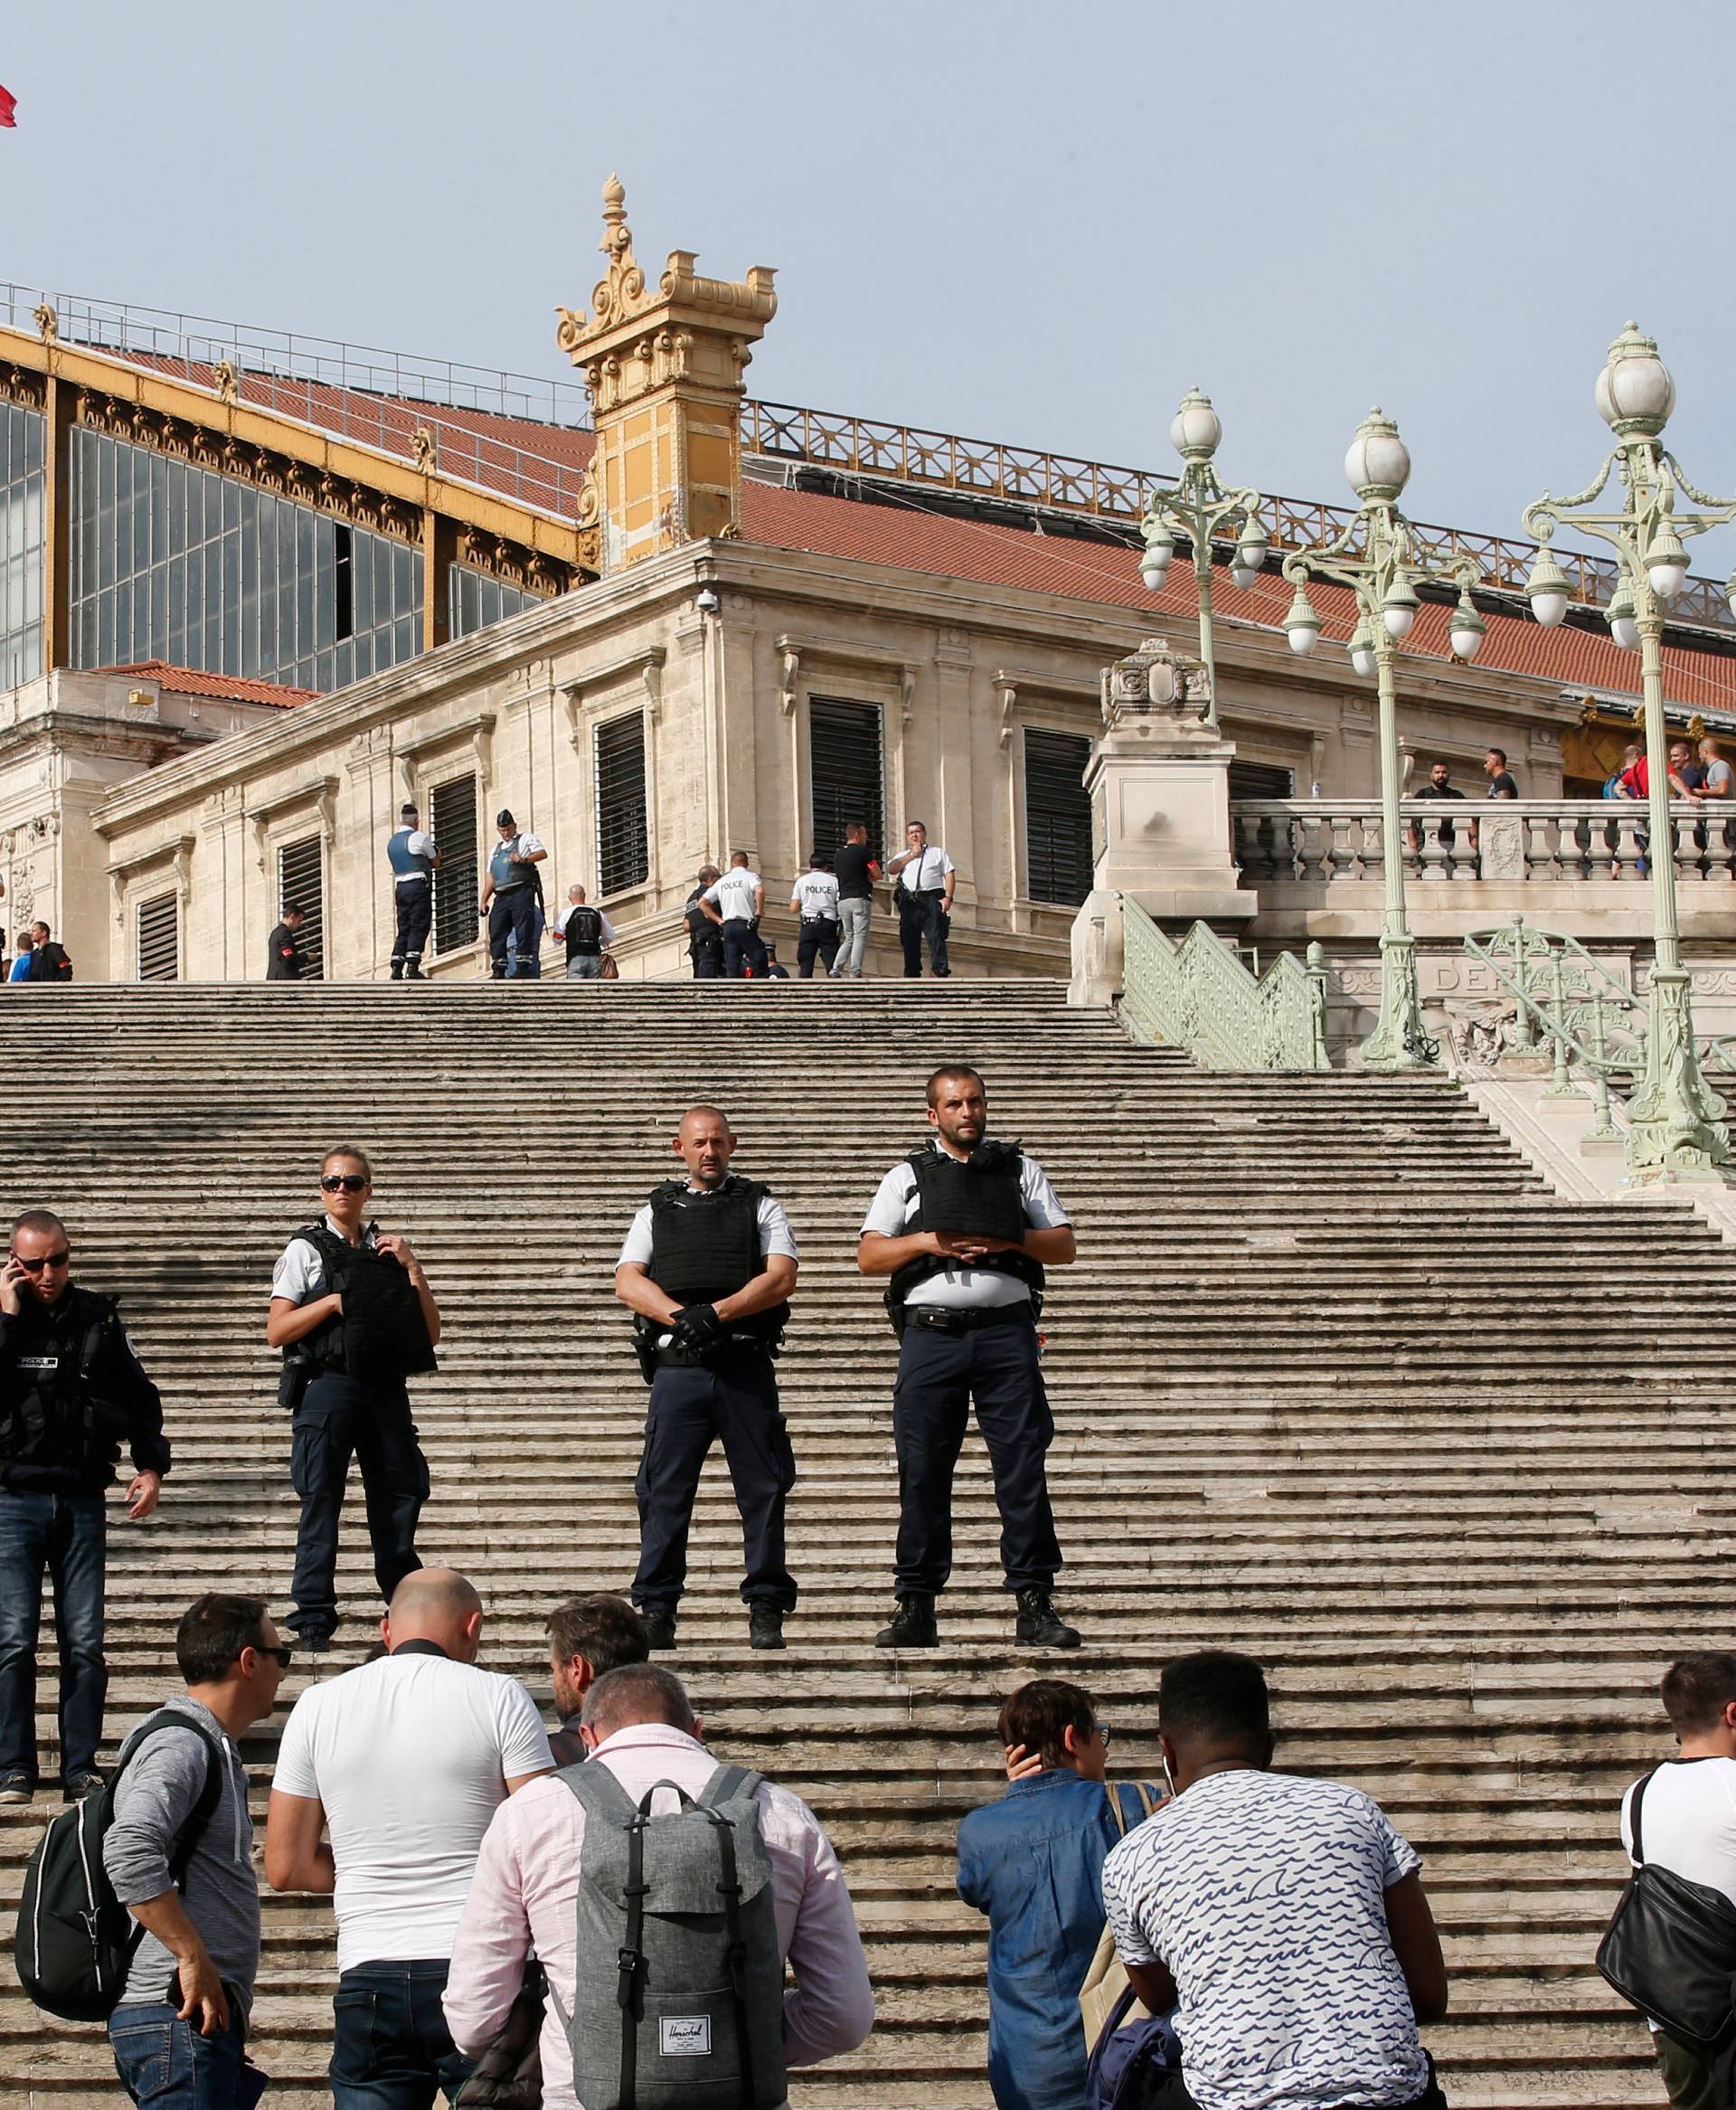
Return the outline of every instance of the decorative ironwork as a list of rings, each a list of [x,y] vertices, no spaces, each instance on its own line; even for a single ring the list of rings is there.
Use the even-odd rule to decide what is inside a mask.
[[[1204,922],[1195,922],[1179,943],[1173,942],[1135,901],[1123,896],[1124,977],[1121,1013],[1137,1039],[1183,1046],[1207,1069],[1229,1072],[1316,1071],[1327,1069],[1324,955],[1318,944],[1309,945],[1306,969],[1291,953],[1282,953],[1258,980]]]

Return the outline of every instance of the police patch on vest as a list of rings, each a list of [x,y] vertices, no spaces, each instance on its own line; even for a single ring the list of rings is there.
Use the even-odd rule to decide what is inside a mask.
[[[20,1356],[16,1360],[16,1367],[23,1370],[53,1371],[58,1369],[60,1360],[59,1357],[40,1357]]]
[[[664,2057],[709,2057],[712,2050],[712,2027],[709,2014],[693,2017],[661,2017],[659,2023],[659,2054]]]

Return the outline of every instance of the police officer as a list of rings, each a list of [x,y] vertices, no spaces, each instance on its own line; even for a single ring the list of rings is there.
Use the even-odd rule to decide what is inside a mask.
[[[420,828],[419,810],[414,802],[405,802],[401,809],[401,825],[389,839],[386,851],[394,879],[396,930],[390,966],[390,979],[424,979],[420,961],[432,923],[432,875],[439,867],[442,858],[433,837]]]
[[[688,1528],[703,1460],[715,1438],[722,1443],[742,1523],[750,1646],[783,1649],[782,1620],[797,1601],[797,1586],[785,1564],[785,1503],[796,1470],[772,1369],[799,1263],[786,1212],[763,1187],[729,1170],[738,1141],[721,1110],[701,1104],[684,1115],[673,1142],[687,1173],[659,1187],[634,1219],[617,1263],[615,1294],[634,1311],[642,1367],[652,1386],[644,1450],[636,1485],[641,1524],[641,1552],[631,1595],[644,1614],[652,1648],[671,1649],[685,1575]]]
[[[765,974],[765,949],[758,932],[765,904],[764,882],[751,866],[746,851],[732,853],[730,869],[700,895],[700,906],[719,929],[723,951],[723,973],[729,979],[749,979]]]
[[[699,868],[696,885],[688,897],[684,910],[689,935],[689,950],[693,979],[722,979],[724,965],[722,938],[720,925],[707,912],[702,897],[722,877],[717,866],[708,864]]]
[[[797,961],[800,979],[812,979],[816,953],[829,975],[838,954],[841,934],[839,881],[832,869],[832,860],[816,849],[811,856],[807,871],[796,881],[789,905],[799,916]]]
[[[533,834],[519,833],[512,811],[503,809],[497,816],[498,844],[492,855],[477,912],[487,916],[493,979],[505,979],[508,939],[513,940],[517,978],[535,978],[540,970],[538,911],[542,898],[541,881],[535,868],[547,856],[546,847]]]
[[[422,1566],[413,1544],[420,1510],[429,1493],[429,1477],[406,1391],[406,1378],[434,1367],[441,1321],[425,1273],[406,1238],[381,1233],[366,1216],[373,1187],[371,1166],[363,1151],[344,1146],[326,1153],[318,1178],[325,1214],[294,1233],[273,1275],[266,1335],[268,1345],[284,1351],[279,1402],[292,1411],[292,1482],[301,1501],[290,1620],[305,1650],[328,1649],[338,1621],[335,1578],[339,1522],[352,1453],[360,1463],[377,1585],[388,1604],[400,1580]]]
[[[897,881],[895,896],[899,909],[905,978],[920,978],[923,941],[928,941],[933,975],[941,979],[950,975],[948,943],[956,877],[954,863],[943,847],[929,843],[924,823],[913,821],[906,828],[907,848],[888,862],[885,875]]]
[[[307,961],[299,945],[298,935],[304,921],[304,912],[297,904],[285,904],[280,923],[271,930],[268,941],[268,964],[265,979],[294,980],[301,979],[306,972]]]
[[[0,1278],[0,1803],[26,1803],[37,1784],[35,1678],[43,1568],[52,1579],[60,1666],[59,1731],[63,1795],[73,1802],[104,1786],[95,1764],[108,1682],[103,1651],[106,1538],[105,1495],[124,1439],[136,1471],[123,1495],[129,1519],[140,1522],[154,1512],[171,1462],[157,1389],[145,1375],[120,1325],[115,1300],[71,1284],[70,1238],[61,1217],[34,1207],[16,1217]]]
[[[886,1302],[901,1346],[892,1415],[901,1505],[895,1565],[896,1613],[876,1641],[882,1648],[937,1645],[936,1599],[951,1573],[951,1484],[972,1399],[989,1455],[1002,1523],[1001,1556],[1007,1588],[1017,1594],[1016,1639],[1020,1643],[1071,1648],[1080,1637],[1054,1613],[1051,1591],[1061,1562],[1046,1483],[1043,1460],[1054,1429],[1041,1374],[1035,1322],[1047,1267],[1072,1263],[1075,1235],[1049,1180],[1018,1145],[987,1139],[985,1083],[974,1068],[953,1064],[934,1072],[926,1087],[930,1140],[885,1175],[862,1228],[858,1263],[863,1273],[892,1277]]]

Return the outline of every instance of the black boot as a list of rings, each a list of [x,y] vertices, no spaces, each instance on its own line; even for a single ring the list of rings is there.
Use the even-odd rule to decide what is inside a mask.
[[[391,964],[389,979],[392,980],[399,980],[402,979],[402,963],[395,960]]]
[[[756,1604],[750,1606],[750,1646],[755,1650],[782,1651],[786,1646],[782,1625],[783,1614],[778,1607],[765,1604]]]
[[[875,1646],[882,1648],[931,1648],[938,1645],[938,1630],[934,1595],[914,1594],[899,1597],[892,1623],[875,1636]]]
[[[429,979],[424,975],[419,960],[411,959],[406,961],[404,979],[408,980],[420,980]]]
[[[668,1606],[642,1607],[648,1647],[654,1651],[672,1651],[676,1645],[676,1617],[675,1608]]]
[[[1065,1649],[1078,1648],[1081,1639],[1080,1632],[1063,1623],[1055,1612],[1047,1588],[1031,1587],[1016,1593],[1018,1613],[1014,1638],[1023,1644]]]

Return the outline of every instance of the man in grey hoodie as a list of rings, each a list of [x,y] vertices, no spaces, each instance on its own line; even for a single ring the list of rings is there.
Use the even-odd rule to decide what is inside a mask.
[[[121,1999],[108,2025],[117,2068],[128,2096],[159,2110],[252,2110],[265,2080],[245,2059],[246,2029],[260,1954],[260,1916],[247,1786],[236,1739],[271,1712],[290,1656],[261,1600],[212,1593],[193,1603],[176,1630],[176,1661],[187,1688],[158,1711],[185,1716],[187,1727],[156,1730],[130,1764],[137,1731],[123,1744],[103,1861],[111,1884],[143,1931]],[[195,1818],[214,1766],[222,1784],[202,1827]],[[187,1860],[178,1882],[174,1866],[183,1853]]]

